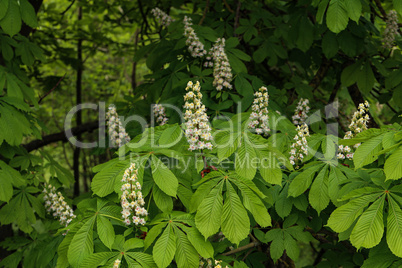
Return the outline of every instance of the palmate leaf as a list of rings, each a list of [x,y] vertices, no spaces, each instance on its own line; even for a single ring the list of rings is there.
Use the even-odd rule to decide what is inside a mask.
[[[175,259],[179,268],[196,267],[199,265],[199,256],[197,251],[190,242],[186,235],[176,227],[175,229],[176,239],[176,248]]]
[[[226,187],[227,189],[225,203],[223,206],[223,210],[221,219],[222,231],[225,236],[233,243],[238,244],[242,240],[249,234],[250,224],[247,212],[243,206],[241,201],[239,197],[230,182],[226,181]]]
[[[13,195],[12,178],[7,173],[2,170],[0,170],[0,201],[10,202],[9,201]]]
[[[383,235],[384,230],[383,215],[383,211],[385,199],[385,194],[381,198],[376,201],[365,211],[357,222],[351,234],[350,239],[352,245],[359,249],[362,247],[367,248],[371,248],[379,244]]]
[[[346,204],[338,208],[333,212],[328,220],[328,224],[327,224],[330,228],[336,232],[340,233],[346,231],[352,224],[362,213],[364,208],[368,206],[370,202],[372,202],[382,194],[375,193],[375,194],[366,195],[352,200]]]
[[[203,236],[207,238],[212,235],[219,231],[219,228],[221,224],[221,218],[223,206],[223,200],[222,193],[223,181],[221,181],[216,187],[211,190],[207,197],[203,200],[199,206],[196,214],[195,219],[196,226]]]
[[[386,235],[387,243],[392,253],[401,258],[402,258],[402,242],[401,244],[402,238],[402,211],[400,207],[396,201],[389,195],[388,202],[389,206],[388,210],[387,227],[387,233]]]
[[[147,235],[144,241],[144,246],[145,250],[153,243],[157,236],[161,233],[163,228],[168,224],[166,223],[160,223],[151,228],[147,234]]]
[[[331,165],[328,180],[328,194],[332,202],[333,202],[336,206],[339,193],[341,183],[347,180],[346,176],[337,168]]]
[[[310,190],[309,195],[309,201],[312,207],[320,214],[321,211],[327,207],[329,203],[328,186],[328,165],[325,165],[324,167],[319,173],[313,183]]]
[[[77,266],[88,256],[93,252],[93,228],[95,221],[95,216],[93,216],[86,220],[86,221],[73,237],[69,246],[67,255],[68,257],[68,262],[73,266]]]
[[[153,257],[155,262],[158,266],[159,267],[167,267],[171,262],[172,261],[176,251],[176,241],[177,237],[174,233],[173,228],[169,223],[167,227],[161,236],[157,241],[153,249]]]
[[[22,22],[21,19],[20,7],[17,1],[15,0],[6,0],[9,1],[7,12],[6,12],[4,17],[0,21],[0,25],[6,34],[8,34],[11,36],[13,36],[18,33],[21,29]]]

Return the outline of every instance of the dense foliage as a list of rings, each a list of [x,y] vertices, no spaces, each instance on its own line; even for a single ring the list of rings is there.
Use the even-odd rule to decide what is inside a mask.
[[[0,179],[1,267],[320,267],[402,267],[402,130],[401,126],[402,90],[402,42],[398,20],[402,15],[402,0],[349,0],[253,1],[249,0],[163,1],[116,1],[0,0]]]

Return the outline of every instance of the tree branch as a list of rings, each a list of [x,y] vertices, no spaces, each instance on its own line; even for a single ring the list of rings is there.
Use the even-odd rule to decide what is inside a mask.
[[[38,102],[38,104],[40,104],[44,98],[54,91],[55,89],[60,83],[64,78],[66,76],[66,72],[59,80],[56,84],[51,90],[46,93],[44,94],[46,95],[41,96]]]
[[[35,150],[55,142],[63,141],[61,142],[67,142],[68,140],[65,134],[66,131],[61,131],[63,132],[60,132],[44,136],[40,139],[29,142],[28,144],[22,145],[28,152]],[[99,128],[99,125],[98,121],[94,121],[72,128],[71,129],[71,133],[75,136],[88,132],[91,132]]]
[[[226,256],[237,253],[241,251],[246,250],[251,248],[256,247],[261,243],[257,241],[256,242],[252,242],[246,245],[230,251],[222,254],[222,255]]]

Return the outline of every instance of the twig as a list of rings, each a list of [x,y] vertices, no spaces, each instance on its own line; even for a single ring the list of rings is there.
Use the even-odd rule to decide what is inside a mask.
[[[209,2],[211,1],[207,0],[206,3],[205,10],[204,8],[203,16],[199,22],[198,25],[202,25],[203,21],[204,21],[209,8]]]
[[[236,36],[235,32],[238,26],[239,22],[240,15],[240,11],[241,1],[239,0],[238,3],[236,11],[236,13],[234,27],[233,32],[234,30],[234,36]]]
[[[66,76],[66,72],[63,76],[64,77],[61,77],[55,86],[49,91],[39,99],[38,104],[40,104],[44,98],[54,91],[55,89],[60,83],[64,78]]]
[[[261,244],[259,243],[261,242],[256,241],[258,242],[252,242],[246,245],[230,251],[222,254],[222,255],[226,256],[240,252],[244,250],[245,250],[256,247]]]
[[[68,11],[74,4],[76,0],[73,0],[69,6],[62,12],[61,11],[60,15],[64,16],[67,11],[68,13]]]
[[[234,12],[228,4],[226,0],[223,0],[224,3],[229,12],[234,13]]]

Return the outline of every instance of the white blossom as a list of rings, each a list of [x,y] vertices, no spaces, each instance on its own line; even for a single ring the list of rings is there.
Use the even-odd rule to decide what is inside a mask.
[[[121,261],[120,259],[117,259],[114,261],[113,268],[119,268]]]
[[[308,155],[308,145],[306,137],[309,136],[309,130],[307,124],[303,123],[305,124],[297,126],[297,133],[295,137],[294,138],[295,142],[291,145],[291,148],[289,160],[292,165],[296,166],[296,168],[299,168],[299,164],[303,161],[304,157]]]
[[[212,149],[212,142],[211,128],[206,113],[206,109],[202,102],[202,94],[200,91],[200,85],[198,81],[194,84],[190,81],[189,81],[186,88],[187,92],[184,97],[185,103],[184,108],[186,109],[184,117],[185,123],[185,135],[189,144],[189,150],[191,151],[199,149]]]
[[[67,204],[63,195],[58,191],[56,195],[56,188],[50,184],[45,183],[43,192],[44,194],[45,207],[48,213],[52,213],[53,217],[58,218],[61,224],[67,227],[72,220],[77,217],[71,207]],[[65,235],[67,233],[67,232],[63,234]]]
[[[194,30],[191,26],[192,25],[192,21],[190,17],[185,16],[183,21],[184,23],[184,35],[187,37],[186,44],[188,46],[188,50],[190,53],[192,57],[202,57],[206,55],[206,51],[204,48],[204,44],[202,44]]]
[[[151,12],[155,17],[159,24],[166,27],[170,25],[170,23],[174,21],[171,17],[160,9],[156,7],[151,10]]]
[[[307,119],[310,108],[309,105],[309,101],[310,100],[301,98],[298,103],[297,107],[296,107],[294,115],[292,116],[293,124],[297,125],[301,125],[306,122],[304,121]]]
[[[108,132],[111,146],[115,147],[116,146],[120,147],[126,143],[130,142],[130,138],[122,124],[114,106],[110,105],[108,109],[106,116],[108,128]]]
[[[344,134],[344,139],[350,139],[355,137],[359,133],[367,129],[368,129],[367,124],[370,118],[367,113],[369,109],[369,104],[366,100],[364,103],[360,103],[357,111],[353,115],[351,122],[349,126],[349,131]],[[361,143],[357,143],[351,148],[348,146],[339,145],[338,149],[337,159],[352,159],[354,154],[353,151],[359,147]]]
[[[386,27],[383,33],[383,38],[384,48],[389,49],[393,48],[393,43],[395,39],[395,37],[399,35],[398,28],[399,30],[398,21],[398,16],[396,11],[395,10],[391,10],[388,14],[387,16]]]
[[[135,166],[135,163],[132,163],[129,168],[126,169],[123,175],[122,182],[124,182],[121,188],[122,195],[120,199],[121,201],[122,210],[121,212],[123,220],[126,225],[130,225],[132,223],[136,225],[143,225],[146,223],[145,218],[148,214],[147,210],[144,208],[145,202],[142,195],[140,183],[137,181],[138,177],[138,171]]]
[[[220,92],[223,88],[232,89],[232,85],[230,84],[232,79],[232,74],[230,65],[227,56],[225,52],[225,38],[218,38],[214,45],[208,53],[207,61],[204,63],[204,67],[213,67],[213,75],[214,77],[213,86]]]
[[[266,87],[261,87],[258,91],[254,93],[254,101],[252,107],[252,113],[250,114],[248,127],[256,133],[266,136],[269,134],[270,130],[268,124],[268,118],[269,120],[268,111],[268,104],[269,96]]]
[[[167,123],[168,122],[168,118],[166,117],[165,108],[160,104],[155,104],[153,107],[154,117],[156,118],[156,122],[161,126]]]

